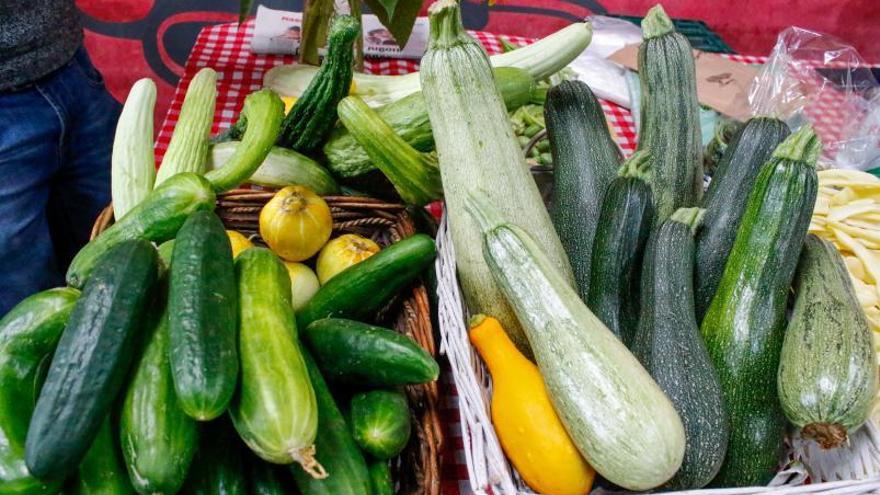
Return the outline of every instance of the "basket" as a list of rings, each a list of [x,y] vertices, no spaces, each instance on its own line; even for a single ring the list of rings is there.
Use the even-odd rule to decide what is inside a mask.
[[[436,262],[439,329],[443,348],[447,355],[458,392],[462,440],[471,488],[476,495],[535,495],[523,482],[505,457],[491,421],[490,404],[492,380],[484,364],[469,342],[466,323],[468,315],[457,281],[454,250],[445,216],[437,234],[438,258]],[[797,494],[858,495],[869,493],[880,493],[880,429],[873,418],[863,427],[850,436],[850,445],[825,452],[814,442],[802,439],[796,434],[791,436],[788,443],[788,461],[768,486],[725,489],[709,489],[667,493],[702,495],[748,495],[762,493],[793,495]],[[597,488],[594,493],[605,491]]]
[[[439,385],[435,382],[405,387],[413,417],[413,434],[407,447],[392,464],[394,478],[398,486],[398,493],[406,495],[440,495],[440,464],[443,440],[439,414]],[[353,233],[367,237],[384,246],[415,234],[417,230],[403,205],[365,197],[328,196],[324,198],[332,211],[334,234]],[[416,283],[409,292],[400,295],[377,315],[377,320],[414,339],[433,356],[437,357],[428,293],[423,283]],[[216,211],[228,229],[236,229],[247,236],[255,236],[252,241],[262,244],[258,231],[258,216],[262,207],[275,193],[270,190],[239,189],[218,195]],[[109,206],[97,218],[91,234],[93,239],[113,223],[113,208]]]

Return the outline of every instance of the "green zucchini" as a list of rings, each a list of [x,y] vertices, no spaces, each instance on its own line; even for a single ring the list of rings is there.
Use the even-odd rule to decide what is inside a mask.
[[[602,108],[590,89],[585,83],[578,81],[564,81],[548,90],[544,113],[554,166],[551,218],[572,266],[576,284],[582,300],[587,301],[588,297],[594,239],[598,226],[602,225],[599,219],[602,199],[614,178],[622,161],[621,152],[610,134]]]
[[[765,484],[771,479],[782,456],[785,422],[777,394],[777,372],[785,325],[785,306],[799,255],[806,235],[817,193],[816,160],[822,146],[812,129],[806,126],[778,146],[771,158],[763,167],[748,198],[745,212],[716,293],[701,324],[701,332],[719,376],[730,421],[730,434],[725,462],[712,484],[716,486],[752,486]]]
[[[794,285],[796,296],[793,312],[783,341],[778,374],[778,388],[781,405],[789,421],[801,430],[805,437],[814,439],[824,448],[833,448],[847,443],[847,433],[855,430],[867,420],[878,387],[877,358],[873,348],[873,334],[857,298],[847,269],[839,253],[833,245],[813,235],[808,235],[799,262]]]
[[[190,416],[201,421],[213,420],[225,411],[235,391],[239,369],[237,342],[237,324],[238,298],[231,247],[222,221],[211,211],[199,211],[190,216],[179,231],[174,244],[168,296],[168,351],[174,386],[180,407]]]
[[[41,370],[54,351],[76,302],[80,295],[79,290],[68,288],[54,288],[35,294],[25,299],[9,311],[0,321],[0,495],[49,495],[58,492],[62,478],[51,480],[39,479],[31,475],[25,463],[25,441],[29,424],[39,390]]]
[[[336,106],[340,100],[348,94],[352,80],[353,44],[360,33],[360,21],[349,15],[339,15],[334,18],[327,37],[328,52],[318,72],[305,91],[284,118],[278,140],[279,145],[304,153],[310,152],[321,146],[337,119]]]
[[[592,265],[587,305],[602,322],[627,346],[631,346],[637,328],[639,316],[639,284],[643,253],[653,221],[652,193],[646,181],[652,165],[650,153],[645,149],[634,153],[620,169],[619,176],[611,182],[604,194],[598,219],[592,254]]]
[[[214,209],[216,197],[210,182],[197,174],[181,173],[156,188],[124,217],[104,231],[79,251],[69,266],[66,276],[67,283],[72,287],[81,288],[97,262],[108,250],[126,240],[140,239],[160,243],[173,238],[188,216],[193,212]]]
[[[340,317],[357,319],[371,316],[392,297],[418,277],[429,267],[436,255],[436,247],[433,239],[424,234],[416,234],[386,247],[379,252],[339,273],[322,286],[306,305],[296,313],[298,328],[305,328],[314,321],[329,317]]]
[[[203,173],[207,155],[210,134],[213,121],[217,92],[216,84],[217,74],[213,69],[206,67],[199,70],[189,83],[176,125],[156,176],[155,185],[158,186],[177,174],[186,172],[199,174]]]
[[[686,436],[685,456],[681,468],[668,484],[672,490],[698,489],[708,484],[720,469],[727,448],[728,424],[719,379],[702,338],[695,318],[693,293],[694,234],[705,211],[698,208],[683,208],[675,212],[653,233],[645,251],[641,283],[641,314],[632,350],[676,408],[684,424]]]
[[[370,477],[364,457],[352,437],[350,430],[314,360],[305,349],[303,355],[315,393],[318,410],[318,430],[315,442],[317,461],[326,469],[328,476],[322,479],[314,478],[300,466],[296,464],[289,466],[301,495],[371,495]]]
[[[311,323],[303,332],[302,338],[308,345],[324,374],[332,381],[367,386],[391,386],[423,383],[436,380],[439,375],[439,365],[428,352],[423,349],[411,338],[389,329],[378,327],[355,321],[335,318],[327,318]]]
[[[152,321],[153,327],[142,354],[135,367],[123,401],[119,421],[120,441],[130,480],[136,491],[143,495],[177,493],[183,485],[198,443],[198,424],[180,408],[174,387],[169,358],[168,316],[165,306],[167,291],[154,304]]]
[[[387,460],[398,455],[408,443],[412,429],[409,406],[406,396],[401,392],[393,390],[376,390],[356,394],[351,401],[351,425],[354,439],[363,450],[377,459]]]
[[[156,174],[154,150],[154,111],[156,96],[156,84],[149,78],[142,78],[132,85],[118,120],[116,129],[111,157],[111,193],[114,216],[119,219],[145,198],[153,188]]]
[[[521,320],[534,350],[536,360],[555,408],[573,441],[590,465],[607,480],[628,490],[641,491],[657,487],[669,480],[680,468],[685,448],[685,434],[682,423],[673,405],[639,362],[587,307],[545,253],[546,249],[521,228],[503,221],[480,195],[472,195],[468,205],[483,231],[483,252],[493,277]]]
[[[421,90],[375,109],[380,118],[403,140],[418,151],[427,152],[434,150],[434,141],[425,101]],[[331,133],[323,148],[328,168],[339,177],[348,178],[359,176],[377,169],[367,152],[345,126],[337,126]],[[526,70],[510,67],[498,67],[493,70],[495,77],[495,84],[508,110],[513,111],[529,102],[535,83]]]
[[[369,465],[368,469],[372,487],[372,495],[395,495],[394,484],[392,479],[388,461],[384,460],[373,460]]]
[[[124,382],[152,295],[158,272],[158,255],[148,241],[125,241],[110,249],[98,262],[83,290],[57,347],[30,421],[26,442],[26,463],[31,472],[38,477],[62,476],[73,471],[85,455]]]
[[[200,434],[200,443],[185,484],[180,493],[184,495],[248,495],[246,471],[240,442],[225,416],[210,423],[203,425]]]
[[[695,274],[695,298],[698,321],[702,319],[716,290],[746,207],[746,201],[762,166],[770,157],[773,151],[790,133],[787,125],[778,119],[767,117],[756,117],[748,120],[733,138],[719,162],[702,204],[706,211],[702,225],[697,234]]]
[[[79,466],[73,480],[65,488],[65,495],[127,495],[135,493],[130,482],[121,458],[109,418],[103,423],[94,441]]]
[[[439,0],[429,8],[430,38],[428,48],[421,62],[421,79],[424,96],[437,148],[459,278],[468,307],[472,313],[488,314],[498,318],[517,346],[526,354],[530,354],[528,341],[517,319],[491,276],[486,262],[475,247],[481,243],[480,230],[465,210],[466,198],[480,190],[488,202],[499,207],[503,220],[517,223],[534,237],[540,238],[549,259],[573,286],[573,279],[570,264],[512,129],[508,114],[495,85],[489,61],[482,46],[466,33],[462,25],[459,2],[452,0]]]
[[[333,195],[339,193],[339,186],[330,174],[319,164],[310,158],[289,149],[273,146],[257,170],[248,178],[247,182],[263,186],[280,188],[292,185],[303,185],[320,195]],[[237,141],[228,141],[212,145],[208,166],[208,170],[213,170],[225,167],[241,143]]]
[[[291,304],[290,276],[281,261],[266,248],[250,248],[239,254],[235,261],[235,271],[238,282],[239,300],[239,343],[242,374],[238,391],[229,409],[234,426],[245,443],[262,459],[279,464],[299,463],[308,471],[320,476],[323,470],[314,458],[314,443],[318,422],[315,394],[306,369],[297,337],[296,324]]]
[[[655,208],[655,226],[679,208],[698,205],[703,192],[702,149],[694,58],[690,44],[685,36],[677,32],[660,4],[649,10],[642,23],[644,41],[640,46],[638,56],[638,68],[641,85],[641,113],[639,149],[649,149],[655,159],[650,182]]]
[[[436,155],[418,151],[401,138],[378,114],[367,106],[361,98],[349,96],[343,99],[338,106],[339,119],[365,150],[374,164],[386,176],[400,196],[407,204],[422,206],[442,198],[443,190]]]

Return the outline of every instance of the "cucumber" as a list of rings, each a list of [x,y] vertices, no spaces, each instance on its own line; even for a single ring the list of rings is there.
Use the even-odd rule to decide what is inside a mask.
[[[227,418],[224,417],[202,426],[200,433],[200,443],[185,484],[180,493],[184,495],[248,495],[246,473],[243,458],[241,444]]]
[[[382,460],[375,460],[370,463],[368,469],[372,487],[372,495],[394,495],[395,492],[388,461]]]
[[[158,257],[152,245],[145,240],[124,241],[109,250],[99,261],[84,288],[57,347],[31,419],[26,440],[26,463],[31,472],[38,477],[62,477],[75,469],[88,450],[124,382],[152,295],[158,272]]]
[[[351,400],[351,424],[353,437],[362,450],[380,460],[386,460],[396,456],[403,450],[409,440],[412,429],[409,406],[406,396],[399,391],[385,390],[375,390],[356,394]]]
[[[238,297],[230,243],[222,222],[212,211],[200,211],[190,216],[179,231],[174,244],[168,296],[168,351],[174,386],[181,408],[190,416],[201,421],[207,421],[217,417],[225,411],[235,391],[239,368],[237,341],[237,323]]]
[[[631,346],[638,325],[639,313],[639,284],[643,253],[653,221],[652,193],[647,183],[651,165],[651,157],[649,152],[642,150],[634,153],[620,169],[619,176],[611,182],[604,195],[592,252],[592,268],[590,274],[589,296],[585,302],[598,318],[627,346]]]
[[[565,81],[548,90],[544,111],[553,160],[553,189],[551,218],[570,261],[581,299],[587,301],[590,284],[593,243],[597,228],[602,224],[599,219],[602,198],[614,178],[622,160],[621,152],[610,134],[603,110],[588,86],[581,81]]]
[[[631,349],[675,406],[684,424],[686,436],[685,456],[681,468],[667,485],[674,490],[698,489],[708,484],[718,472],[726,452],[728,436],[728,423],[719,380],[699,331],[699,327],[695,318],[693,277],[694,259],[694,235],[704,211],[697,208],[684,208],[677,211],[652,234],[645,252],[641,283],[641,315],[636,336]]]
[[[55,288],[38,293],[26,298],[8,312],[0,321],[0,495],[49,495],[58,492],[62,479],[44,480],[33,477],[25,464],[25,441],[29,423],[40,386],[41,372],[55,348],[80,294],[78,290],[69,288]]]
[[[755,117],[748,120],[732,139],[718,165],[702,203],[706,212],[696,238],[695,298],[698,321],[702,320],[716,290],[746,207],[746,201],[762,166],[770,157],[773,151],[790,133],[787,125],[778,119],[767,117]]]
[[[136,491],[143,495],[177,493],[183,485],[198,443],[198,424],[182,410],[175,394],[168,353],[169,343],[166,306],[167,290],[153,307],[153,328],[142,354],[136,365],[123,401],[119,423],[120,441],[130,479]]]
[[[835,247],[814,235],[808,235],[801,255],[795,280],[796,299],[781,351],[778,380],[780,402],[787,419],[802,431],[803,436],[814,439],[825,449],[847,444],[848,433],[860,427],[868,418],[878,385],[877,358],[873,348],[873,336],[843,260]]]
[[[430,265],[436,255],[436,248],[433,239],[424,234],[416,234],[386,247],[379,252],[339,273],[327,282],[297,314],[297,324],[299,328],[305,328],[314,321],[329,317],[338,317],[359,319],[372,316],[393,296],[423,273]]]
[[[304,185],[319,195],[331,195],[339,192],[339,187],[328,171],[315,161],[297,152],[276,146],[273,146],[257,170],[248,178],[247,182],[263,186],[281,188],[291,185]],[[208,169],[213,170],[225,167],[241,143],[237,141],[230,141],[213,145],[209,156]]]
[[[118,446],[115,440],[109,419],[104,421],[93,443],[78,468],[75,477],[65,488],[65,495],[127,495],[135,493],[131,485],[120,455]]]
[[[814,132],[807,125],[782,143],[763,167],[749,196],[745,212],[718,288],[701,325],[701,332],[719,376],[730,420],[730,434],[725,462],[712,484],[716,486],[753,486],[766,484],[773,476],[784,452],[785,421],[777,394],[777,374],[785,324],[785,310],[788,294],[809,224],[817,192],[816,162],[821,146]]]
[[[140,203],[129,211],[125,216],[95,238],[79,251],[69,266],[66,276],[67,283],[72,287],[81,288],[86,282],[87,277],[101,257],[113,247],[127,240],[141,239],[160,243],[173,238],[190,214],[197,211],[214,209],[216,197],[211,183],[199,175],[191,173],[181,173],[174,176],[156,188]]]
[[[289,274],[281,261],[266,248],[249,248],[236,257],[235,266],[240,301],[239,318],[240,333],[239,340],[242,374],[239,388],[229,410],[234,426],[248,447],[264,460],[279,464],[299,463],[318,477],[322,474],[322,467],[314,460],[314,442],[317,430],[318,414],[314,391],[307,372],[298,340],[292,306]]]
[[[362,386],[391,386],[424,383],[436,380],[439,375],[439,365],[428,352],[421,348],[413,339],[392,330],[345,319],[327,318],[313,323],[306,328],[302,336],[326,377],[332,381]]]
[[[651,8],[642,22],[643,40],[638,52],[638,69],[641,86],[641,122],[639,128],[639,149],[649,149],[655,159],[650,181],[655,209],[655,226],[679,208],[698,205],[703,192],[702,147],[694,58],[691,46],[686,37],[678,32],[660,4]]]
[[[326,469],[328,476],[322,479],[316,479],[304,470],[301,466],[294,464],[290,468],[297,486],[302,495],[371,495],[370,477],[365,459],[351,435],[350,430],[314,360],[305,349],[303,355],[315,393],[318,410],[318,433],[315,441],[317,461]]]
[[[245,464],[246,465],[249,490],[249,495],[284,495],[293,492],[292,479],[288,480],[290,474],[285,467],[272,464],[266,462],[254,455],[248,455]]]

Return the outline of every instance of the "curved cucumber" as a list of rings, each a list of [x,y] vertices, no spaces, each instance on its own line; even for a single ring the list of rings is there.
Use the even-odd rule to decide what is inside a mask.
[[[181,408],[193,418],[203,421],[215,418],[225,411],[235,391],[239,368],[237,345],[237,314],[238,298],[230,243],[222,222],[213,212],[203,211],[192,214],[181,228],[175,240],[170,277],[168,308],[169,357],[175,389]]]
[[[42,480],[31,475],[25,463],[25,441],[29,423],[40,386],[42,364],[47,362],[55,348],[80,294],[78,290],[69,288],[57,288],[41,292],[24,299],[0,320],[0,495],[49,495],[57,492],[62,480]]]

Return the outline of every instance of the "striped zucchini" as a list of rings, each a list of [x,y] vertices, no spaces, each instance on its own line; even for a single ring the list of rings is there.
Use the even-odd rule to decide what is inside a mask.
[[[327,170],[318,163],[310,158],[295,151],[284,148],[273,146],[257,170],[248,178],[247,182],[263,186],[281,188],[291,185],[301,185],[307,187],[319,195],[333,195],[339,193],[339,186]],[[240,141],[230,141],[214,144],[211,148],[210,156],[207,168],[209,172],[227,166],[241,143]]]
[[[763,167],[749,196],[745,212],[717,291],[701,324],[701,332],[719,376],[730,420],[730,437],[725,461],[720,472],[713,482],[714,486],[751,486],[765,484],[771,479],[782,456],[785,422],[777,394],[777,373],[785,325],[785,310],[788,294],[815,203],[818,181],[814,165],[822,147],[817,137],[808,125],[782,142]]]
[[[153,188],[156,174],[154,150],[153,145],[154,109],[156,97],[156,85],[150,78],[144,78],[137,81],[131,88],[119,118],[116,129],[111,159],[111,180],[112,202],[115,218],[121,218],[130,210],[144,199]]]
[[[655,206],[655,225],[670,216],[678,208],[698,205],[702,194],[703,180],[701,139],[694,59],[691,46],[686,37],[677,32],[660,4],[652,8],[642,22],[644,40],[639,49],[638,66],[641,85],[641,115],[639,149],[649,149],[655,160],[650,182]]]

